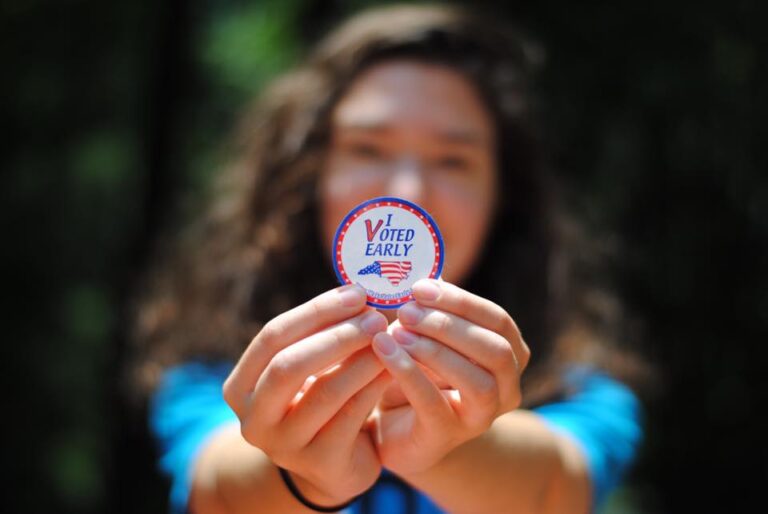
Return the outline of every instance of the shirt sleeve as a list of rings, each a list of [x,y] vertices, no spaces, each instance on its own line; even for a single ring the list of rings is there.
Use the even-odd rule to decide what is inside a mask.
[[[175,367],[166,371],[159,386],[150,400],[149,422],[151,431],[158,444],[160,453],[159,467],[171,478],[170,509],[172,513],[184,513],[187,509],[194,463],[204,444],[217,429],[238,420],[224,400],[222,394],[222,385],[234,365],[230,363],[208,363],[194,362]]]
[[[629,388],[606,374],[587,367],[577,367],[566,372],[566,383],[573,394],[564,400],[533,409],[552,429],[572,438],[582,450],[586,458],[592,485],[593,511],[600,507],[609,493],[619,485],[625,473],[634,460],[643,436],[642,410],[639,400]]]

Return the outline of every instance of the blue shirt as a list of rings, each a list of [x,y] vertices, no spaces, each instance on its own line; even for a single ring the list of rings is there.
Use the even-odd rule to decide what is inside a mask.
[[[566,372],[565,379],[570,394],[563,400],[533,409],[552,429],[569,437],[581,448],[586,458],[593,491],[593,505],[595,510],[620,482],[626,470],[633,461],[642,437],[641,407],[637,398],[629,388],[604,373],[585,367],[573,367]],[[186,513],[194,464],[200,451],[216,430],[239,420],[222,398],[222,385],[233,367],[232,363],[214,363],[191,362],[169,369],[164,375],[160,385],[150,401],[150,427],[160,446],[160,468],[172,478],[170,505],[172,513]],[[385,470],[373,488],[347,510],[351,514],[378,514],[391,513],[440,514],[444,513],[426,495],[409,487]]]

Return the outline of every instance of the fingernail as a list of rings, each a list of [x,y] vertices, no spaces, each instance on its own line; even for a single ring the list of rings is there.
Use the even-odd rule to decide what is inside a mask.
[[[397,346],[393,338],[388,334],[383,332],[376,335],[373,339],[373,344],[375,345],[379,352],[386,356],[393,356],[397,349]]]
[[[398,317],[403,324],[411,325],[415,325],[424,317],[425,311],[419,306],[415,302],[410,302],[405,305],[401,307],[398,313]]]
[[[400,344],[405,346],[409,346],[414,344],[418,340],[418,336],[415,334],[399,327],[397,327],[392,330],[392,334],[395,340]]]
[[[355,284],[351,285],[345,286],[338,290],[339,298],[342,305],[346,307],[352,307],[357,306],[364,302],[366,298],[365,290],[361,287]]]
[[[417,300],[434,301],[438,298],[441,292],[440,286],[434,281],[421,279],[413,285],[412,290]]]
[[[380,332],[386,331],[387,323],[384,316],[374,311],[372,311],[365,314],[360,321],[360,326],[364,332],[372,336]]]

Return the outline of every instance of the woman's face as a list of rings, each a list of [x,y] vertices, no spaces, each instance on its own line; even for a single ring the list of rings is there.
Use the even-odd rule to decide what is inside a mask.
[[[321,231],[324,243],[329,252],[338,224],[351,209],[370,198],[381,196],[395,196],[414,202],[428,211],[437,222],[445,241],[445,263],[442,276],[449,282],[461,283],[473,268],[484,243],[495,207],[497,172],[494,129],[491,117],[470,82],[457,72],[444,66],[395,59],[373,66],[358,77],[332,112],[330,148],[320,178]]]

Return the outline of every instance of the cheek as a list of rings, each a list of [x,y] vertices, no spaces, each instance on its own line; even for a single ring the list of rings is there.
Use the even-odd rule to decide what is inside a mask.
[[[443,181],[432,186],[434,214],[443,235],[446,246],[446,263],[444,275],[445,279],[459,284],[470,273],[485,242],[495,204],[491,184],[466,184],[462,187],[454,183]]]
[[[379,173],[372,169],[360,168],[355,169],[350,169],[336,170],[327,174],[323,181],[321,188],[322,190],[323,201],[329,204],[343,202],[351,196],[357,196],[361,190],[366,191],[376,187],[377,183],[380,182]]]
[[[492,181],[478,180],[444,180],[434,180],[431,185],[431,195],[434,201],[432,203],[442,211],[440,215],[445,217],[450,226],[445,227],[447,232],[481,235],[485,233],[486,225],[488,225],[491,213],[495,207],[494,195],[493,191],[494,187]]]
[[[381,186],[381,174],[375,170],[363,167],[349,167],[338,165],[331,161],[326,172],[322,176],[319,189],[319,202],[321,209],[323,244],[330,248],[337,228],[342,219],[355,207],[364,201],[372,197],[381,195],[377,193]]]
[[[441,226],[446,246],[446,280],[459,283],[469,274],[481,249],[485,243],[488,221],[487,217],[476,209],[468,208],[456,208],[441,215]]]

